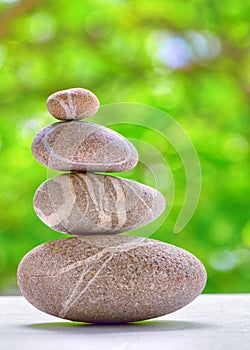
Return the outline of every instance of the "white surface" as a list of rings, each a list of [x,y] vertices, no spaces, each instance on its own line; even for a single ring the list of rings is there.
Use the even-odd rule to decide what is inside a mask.
[[[140,323],[127,325],[112,325],[98,326],[87,324],[74,323],[47,315],[35,309],[23,297],[0,297],[0,350],[48,350],[80,349],[93,350],[105,349],[114,350],[162,350],[197,350],[250,350],[250,294],[240,295],[202,295],[186,307],[167,316]]]

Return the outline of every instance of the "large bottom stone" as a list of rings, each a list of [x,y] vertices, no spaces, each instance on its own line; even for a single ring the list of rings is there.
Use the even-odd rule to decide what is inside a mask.
[[[119,236],[87,236],[79,238],[67,238],[42,244],[31,251],[23,258],[18,269],[18,283],[23,295],[32,305],[49,314],[74,321],[97,323],[117,323],[138,321],[165,315],[181,308],[196,298],[202,291],[206,282],[206,272],[202,264],[195,256],[184,250],[168,244],[146,238]]]

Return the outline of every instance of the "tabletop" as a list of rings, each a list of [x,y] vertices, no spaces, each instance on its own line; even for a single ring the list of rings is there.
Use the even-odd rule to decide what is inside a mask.
[[[124,325],[93,325],[85,323],[77,323],[50,316],[34,308],[21,296],[12,297],[4,296],[0,297],[0,350],[8,350],[41,350],[62,350],[70,349],[103,350],[107,349],[112,350],[146,350],[150,349],[161,350],[197,350],[239,350],[250,350],[250,294],[207,294],[199,297],[186,307],[171,314],[151,320]]]

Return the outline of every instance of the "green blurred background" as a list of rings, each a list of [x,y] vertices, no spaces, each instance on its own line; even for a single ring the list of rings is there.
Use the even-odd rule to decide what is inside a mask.
[[[208,283],[205,291],[209,293],[250,292],[250,259],[249,112],[248,102],[250,87],[249,19],[250,13],[246,1],[229,1],[143,0],[71,0],[43,1],[35,0],[13,1],[15,0],[0,1],[0,89],[1,93],[0,126],[0,293],[5,294],[16,293],[16,268],[23,255],[38,244],[66,236],[51,231],[36,216],[32,207],[32,200],[35,189],[47,178],[47,170],[32,157],[30,145],[35,134],[41,127],[54,121],[46,111],[45,101],[52,92],[71,87],[85,87],[95,92],[103,104],[126,101],[144,103],[161,109],[175,118],[189,134],[198,152],[203,173],[201,198],[193,218],[181,233],[173,234],[173,227],[183,202],[185,191],[185,173],[178,155],[170,145],[161,146],[161,152],[166,156],[176,182],[176,195],[172,211],[163,226],[152,237],[167,241],[191,251],[202,260],[208,270]],[[133,129],[118,130],[128,137],[144,139],[157,147],[157,139],[148,133]],[[145,169],[140,165],[130,177],[143,182]]]

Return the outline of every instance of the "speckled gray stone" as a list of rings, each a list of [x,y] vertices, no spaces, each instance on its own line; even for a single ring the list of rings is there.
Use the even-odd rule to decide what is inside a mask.
[[[32,144],[32,151],[34,156],[40,163],[49,168],[66,171],[87,171],[92,172],[96,171],[105,172],[119,172],[129,170],[135,167],[138,161],[138,155],[136,149],[129,141],[119,134],[101,125],[86,122],[76,121],[70,122],[61,122],[46,126],[37,133]]]
[[[23,295],[32,305],[49,314],[74,321],[83,321],[97,323],[115,323],[144,320],[170,313],[181,308],[196,298],[202,291],[206,282],[206,272],[200,261],[190,253],[174,246],[147,238],[117,236],[119,237],[102,236],[95,237],[91,236],[82,238],[67,238],[43,244],[29,252],[20,263],[18,270],[18,283]]]
[[[56,92],[49,96],[46,103],[47,108],[50,114],[57,119],[62,120],[76,120],[85,118],[94,115],[98,110],[100,105],[97,97],[90,91],[86,89],[80,88],[73,88],[69,89]]]
[[[39,218],[47,225],[53,229],[60,232],[70,233],[76,235],[105,234],[115,234],[128,231],[143,226],[157,218],[163,212],[165,205],[165,200],[161,193],[155,189],[145,185],[129,180],[106,175],[87,173],[74,173],[72,174],[63,174],[48,180],[41,185],[37,190],[34,197],[34,209]]]

